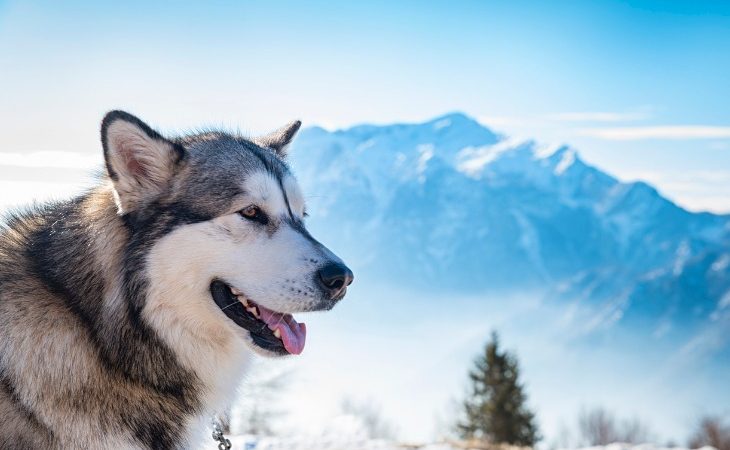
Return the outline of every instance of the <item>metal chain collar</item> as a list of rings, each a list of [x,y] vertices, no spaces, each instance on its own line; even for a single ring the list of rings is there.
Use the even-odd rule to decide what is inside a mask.
[[[231,450],[232,445],[229,439],[224,436],[220,422],[214,418],[212,421],[212,425],[213,429],[212,436],[213,439],[218,442],[218,450]]]

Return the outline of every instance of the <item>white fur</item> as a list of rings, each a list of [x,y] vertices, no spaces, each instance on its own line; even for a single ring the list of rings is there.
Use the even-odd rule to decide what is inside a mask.
[[[286,192],[286,194],[293,212],[301,217],[304,214],[305,204],[304,198],[297,182],[293,176],[289,175],[283,181],[283,186]]]
[[[255,204],[265,210],[271,217],[276,217],[288,215],[288,212],[283,194],[276,179],[272,175],[267,172],[256,172],[248,176],[243,186],[244,192],[248,193],[243,201]]]

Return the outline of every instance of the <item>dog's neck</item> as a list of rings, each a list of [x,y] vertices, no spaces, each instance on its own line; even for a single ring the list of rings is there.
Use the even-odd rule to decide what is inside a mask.
[[[147,328],[160,340],[159,344],[170,350],[181,368],[194,374],[198,381],[201,404],[204,413],[222,412],[232,401],[243,370],[249,363],[252,355],[223,323],[209,324],[192,316],[180,317],[179,311],[202,296],[209,296],[208,283],[196,284],[193,277],[180,277],[176,268],[180,261],[159,261],[151,255],[155,248],[147,248],[143,258],[137,261],[132,275],[124,262],[130,258],[130,231],[118,213],[111,186],[107,184],[93,192],[82,204],[88,214],[94,218],[91,248],[101,273],[114,275],[104,281],[104,307],[114,314],[138,314],[141,327]],[[211,299],[210,308],[215,308]],[[130,301],[134,308],[129,309]]]

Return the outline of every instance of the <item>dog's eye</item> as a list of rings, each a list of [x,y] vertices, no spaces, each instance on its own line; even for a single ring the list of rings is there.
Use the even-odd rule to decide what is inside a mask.
[[[239,211],[239,214],[246,219],[258,222],[262,224],[268,224],[268,218],[264,212],[257,206],[251,205]]]

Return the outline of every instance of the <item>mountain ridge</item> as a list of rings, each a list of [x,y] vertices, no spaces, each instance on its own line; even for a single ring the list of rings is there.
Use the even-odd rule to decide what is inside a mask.
[[[362,262],[361,270],[381,278],[410,283],[418,288],[473,293],[534,288],[545,292],[546,298],[583,301],[614,312],[616,317],[632,317],[633,311],[657,312],[645,305],[663,305],[659,297],[669,292],[683,292],[664,305],[676,321],[701,309],[702,320],[709,322],[726,295],[730,298],[730,268],[717,263],[730,254],[730,215],[690,212],[660,194],[652,185],[641,181],[625,183],[585,161],[571,145],[542,146],[532,140],[516,141],[489,129],[463,113],[450,113],[418,124],[362,125],[330,132],[319,128],[303,130],[292,152],[292,164],[306,191],[312,193],[312,226],[325,232],[336,247],[346,248]],[[652,328],[663,327],[660,313]],[[713,288],[691,290],[693,285],[709,286]],[[730,311],[730,300],[720,310]]]

